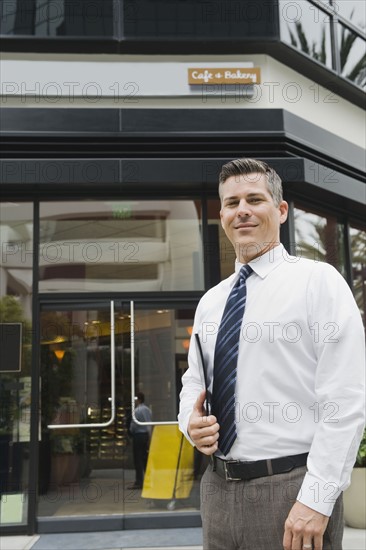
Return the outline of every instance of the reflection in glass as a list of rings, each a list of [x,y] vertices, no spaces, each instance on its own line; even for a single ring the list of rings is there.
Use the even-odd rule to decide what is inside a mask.
[[[351,22],[356,26],[365,31],[365,17],[366,13],[364,0],[333,0],[332,2],[335,12],[346,19]]]
[[[100,201],[42,203],[40,209],[40,292],[126,291],[203,290],[203,267],[200,225],[200,204],[193,201],[131,201],[122,202]]]
[[[350,227],[351,251],[352,268],[353,290],[355,298],[363,318],[365,329],[366,327],[366,258],[365,254],[366,246],[366,228],[357,227]]]
[[[0,232],[1,244],[0,271],[0,318],[1,328],[0,349],[1,353],[0,378],[0,525],[27,523],[27,502],[31,404],[31,387],[32,297],[33,205],[29,203],[9,203],[0,203]],[[14,327],[21,325],[20,356],[8,353],[7,347],[10,341],[14,342]],[[19,339],[20,331],[16,332]]]
[[[28,35],[40,37],[57,36],[113,36],[113,0],[95,0],[88,2],[81,0],[6,0],[0,4],[0,34],[7,35]]]
[[[325,65],[332,69],[331,42],[329,16],[324,12],[308,2],[287,2],[287,0],[280,0],[280,27],[281,39],[317,61]]]
[[[338,36],[340,60],[341,74],[346,78],[362,88],[366,88],[366,44],[365,40],[359,37],[354,33],[343,25],[338,24]]]
[[[333,265],[346,278],[345,253],[344,230],[342,223],[341,225],[335,217],[327,214],[316,213],[303,208],[295,207],[294,212],[295,235],[296,255],[317,261],[323,261]]]

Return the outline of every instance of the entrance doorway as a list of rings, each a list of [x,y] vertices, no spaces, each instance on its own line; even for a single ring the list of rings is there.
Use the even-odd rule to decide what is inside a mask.
[[[98,300],[91,302],[67,303],[63,302],[45,303],[41,305],[40,324],[41,344],[40,361],[41,383],[40,387],[39,466],[39,480],[38,519],[76,518],[103,516],[136,515],[163,511],[196,510],[198,505],[198,495],[192,448],[184,455],[182,437],[176,425],[181,376],[187,367],[187,351],[193,322],[194,306],[169,305],[162,307],[155,303],[114,302]],[[145,395],[145,403],[151,410],[153,427],[146,476],[142,490],[131,489],[135,479],[132,438],[129,428],[133,412],[133,399],[138,391]],[[168,495],[156,481],[160,479],[157,470],[164,470]],[[178,475],[179,460],[186,455],[183,477]],[[177,448],[176,455],[167,456],[166,446]],[[159,441],[163,442],[166,449],[159,447]]]

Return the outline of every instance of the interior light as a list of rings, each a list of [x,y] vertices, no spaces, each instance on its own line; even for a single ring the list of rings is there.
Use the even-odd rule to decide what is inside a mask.
[[[65,350],[64,350],[58,349],[60,350],[54,350],[54,353],[58,360],[61,361],[62,361],[63,358],[65,354]]]
[[[190,341],[191,340],[186,339],[182,341],[182,345],[185,350],[188,350],[189,349]]]

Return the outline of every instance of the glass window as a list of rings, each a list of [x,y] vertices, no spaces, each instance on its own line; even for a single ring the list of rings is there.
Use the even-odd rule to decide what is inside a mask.
[[[335,12],[349,21],[364,31],[365,29],[365,23],[366,13],[365,4],[364,0],[333,0],[332,3],[334,7]]]
[[[295,240],[296,255],[311,259],[315,261],[324,261],[334,266],[346,278],[345,252],[344,225],[338,222],[337,218],[327,213],[322,213],[311,210],[301,206],[296,206],[294,210]]]
[[[360,309],[363,318],[365,328],[366,326],[366,258],[365,254],[366,246],[366,229],[363,227],[351,226],[350,230],[351,252],[352,268],[353,290],[356,301]]]
[[[0,33],[6,35],[30,35],[39,37],[58,36],[113,36],[113,0],[95,0],[88,2],[81,0],[6,0],[0,6]]]
[[[33,236],[33,205],[29,203],[7,203],[0,203],[0,237],[1,245],[0,268],[0,493],[1,497],[0,508],[0,525],[9,524],[27,524],[27,499],[30,429],[31,399],[32,288]]]
[[[275,35],[275,18],[273,14],[273,6],[266,0],[247,1],[229,0],[171,0],[128,0],[123,2],[123,17],[124,33],[125,37],[155,38],[162,39],[193,38],[238,37],[242,39],[251,36],[268,38]]]
[[[280,27],[281,39],[317,61],[325,65],[332,69],[331,42],[329,16],[324,12],[308,2],[290,2],[286,0],[280,0],[279,6],[280,12]]]
[[[345,77],[364,89],[366,88],[366,41],[344,26],[345,25],[338,24],[338,39],[340,60],[341,74]]]
[[[179,201],[103,201],[42,203],[40,209],[40,253],[39,292],[135,291],[203,290],[203,263],[201,233],[201,207],[199,202],[189,200]]]

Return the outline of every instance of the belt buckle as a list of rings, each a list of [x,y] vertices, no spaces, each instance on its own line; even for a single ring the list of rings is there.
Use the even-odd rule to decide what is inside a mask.
[[[241,480],[240,476],[239,478],[231,477],[230,473],[228,472],[227,465],[230,464],[237,464],[241,461],[237,460],[227,460],[225,461],[224,462],[224,467],[225,477],[226,481],[241,481]]]

